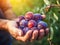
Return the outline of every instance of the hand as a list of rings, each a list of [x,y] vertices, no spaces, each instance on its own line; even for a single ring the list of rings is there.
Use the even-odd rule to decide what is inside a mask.
[[[33,30],[31,30],[26,33],[27,34],[23,36],[23,33],[21,29],[18,29],[18,25],[17,25],[16,21],[8,21],[7,24],[7,28],[10,34],[16,39],[20,41],[27,42],[25,41],[29,41],[27,40],[31,37],[32,31]]]
[[[20,31],[22,32],[22,35],[17,37],[16,39],[18,39],[19,41],[19,39],[23,41],[29,41],[30,39],[31,42],[36,40],[38,38],[40,40],[46,35],[44,34],[48,35],[49,31],[49,28],[46,28],[46,30],[42,29],[38,31],[39,30],[34,30],[32,34],[32,30],[29,30],[24,37],[23,35],[22,37],[23,33],[21,30]],[[42,15],[43,19],[45,19],[47,17],[44,15]],[[18,21],[16,22],[19,22],[19,18],[17,19]],[[15,27],[16,27],[16,26],[15,25]],[[27,35],[27,36],[26,37],[26,35]],[[21,33],[20,33],[20,34],[21,34]]]
[[[42,29],[38,31],[39,30],[34,30],[32,36],[31,40],[30,38],[31,42],[32,42],[36,40],[40,40],[44,38],[44,36],[48,35],[49,31],[49,28],[44,29],[46,30]],[[44,15],[42,15],[43,19],[45,19],[47,17]]]

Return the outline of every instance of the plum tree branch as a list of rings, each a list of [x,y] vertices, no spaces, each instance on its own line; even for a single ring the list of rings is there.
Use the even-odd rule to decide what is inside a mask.
[[[51,8],[55,7],[59,7],[60,9],[60,4],[50,4],[52,5],[47,5],[44,10],[45,12],[45,13],[49,11]]]

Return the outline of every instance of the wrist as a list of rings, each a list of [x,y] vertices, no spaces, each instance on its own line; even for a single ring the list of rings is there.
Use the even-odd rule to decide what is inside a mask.
[[[0,29],[7,30],[8,30],[7,25],[7,24],[9,20],[0,19]]]

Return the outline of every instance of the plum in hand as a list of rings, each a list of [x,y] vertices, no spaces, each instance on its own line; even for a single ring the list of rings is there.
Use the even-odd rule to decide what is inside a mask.
[[[25,19],[28,20],[29,20],[33,19],[34,15],[33,17],[33,12],[27,12],[25,15]]]
[[[37,29],[46,29],[48,26],[46,22],[42,21],[39,22],[37,27],[39,28]]]
[[[23,31],[25,35],[27,31],[31,29],[27,27],[25,27],[24,26]]]
[[[24,19],[22,20],[21,20],[19,24],[21,28],[22,27],[23,28],[27,26],[28,22],[28,21]]]
[[[35,27],[37,26],[37,22],[34,20],[30,20],[28,23],[28,27],[30,28]]]
[[[37,13],[35,14],[34,15],[34,20],[38,21],[36,20],[42,20],[42,18],[41,14]]]

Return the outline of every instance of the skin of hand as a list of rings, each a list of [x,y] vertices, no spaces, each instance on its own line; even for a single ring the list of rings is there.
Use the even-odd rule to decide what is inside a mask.
[[[27,41],[30,39],[32,32],[32,30],[28,31],[23,37],[23,33],[22,30],[17,28],[18,27],[16,21],[8,21],[7,24],[7,28],[9,33],[16,39],[20,41],[26,42]]]

